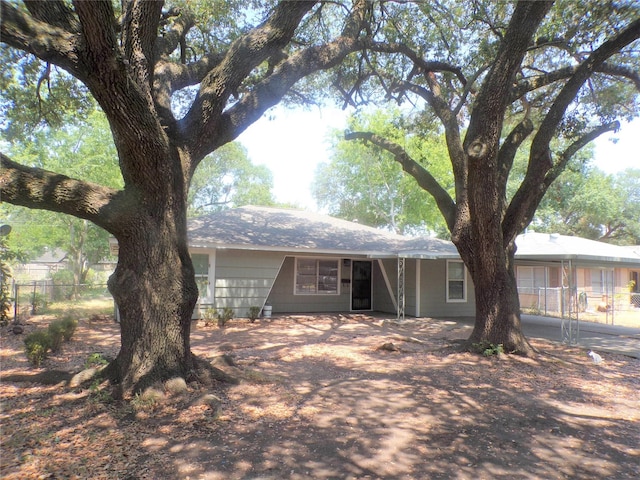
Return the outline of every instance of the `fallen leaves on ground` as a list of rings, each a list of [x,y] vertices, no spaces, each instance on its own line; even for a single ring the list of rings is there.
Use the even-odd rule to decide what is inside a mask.
[[[226,479],[235,478],[485,478],[507,476],[515,478],[637,478],[640,474],[640,383],[637,360],[610,354],[602,365],[591,364],[584,350],[539,340],[531,341],[539,353],[533,358],[499,355],[487,357],[455,351],[456,343],[470,334],[467,326],[430,319],[414,319],[401,325],[381,317],[362,315],[294,315],[253,323],[236,319],[223,329],[194,324],[192,340],[193,353],[213,361],[223,355],[230,357],[244,380],[238,385],[219,384],[210,389],[191,383],[183,394],[160,392],[161,400],[139,396],[128,402],[112,402],[107,384],[72,389],[63,381],[54,385],[0,381],[2,438],[1,477],[7,479],[50,478]],[[2,377],[36,374],[48,370],[80,371],[94,352],[113,359],[118,350],[119,326],[103,317],[81,321],[74,338],[36,370],[27,363],[22,350],[23,336],[2,330]],[[25,327],[25,334],[52,321],[50,317],[33,317]]]

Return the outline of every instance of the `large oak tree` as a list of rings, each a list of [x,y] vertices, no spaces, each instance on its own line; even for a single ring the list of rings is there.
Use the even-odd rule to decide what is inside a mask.
[[[108,284],[121,312],[121,350],[107,371],[125,396],[156,382],[176,376],[188,377],[199,367],[189,348],[191,313],[198,297],[194,271],[187,247],[186,222],[188,191],[195,170],[206,155],[232,140],[291,91],[295,83],[315,72],[331,68],[360,47],[370,5],[364,0],[339,5],[307,1],[265,2],[264,11],[246,8],[246,18],[232,10],[223,21],[215,21],[206,6],[235,7],[235,3],[194,2],[198,16],[188,10],[189,2],[85,0],[26,0],[21,3],[2,0],[1,40],[11,48],[29,53],[46,64],[47,81],[53,69],[62,69],[85,86],[108,118],[125,187],[116,189],[17,163],[3,153],[0,192],[3,201],[31,208],[53,210],[91,221],[113,234],[119,243],[118,265]],[[324,15],[331,15],[331,25],[324,24]]]
[[[502,344],[507,351],[532,352],[522,333],[514,264],[515,238],[530,222],[544,194],[577,151],[604,132],[617,128],[617,118],[630,118],[638,115],[640,13],[636,2],[580,2],[560,1],[476,2],[418,2],[400,10],[388,3],[378,14],[394,18],[382,39],[376,39],[351,70],[343,69],[339,84],[348,103],[368,101],[377,88],[383,88],[387,97],[401,102],[409,100],[442,123],[450,161],[455,181],[455,195],[438,183],[426,164],[413,158],[400,144],[368,131],[348,132],[347,139],[364,141],[388,150],[421,187],[433,196],[475,285],[476,324],[467,345]],[[512,198],[507,196],[507,184],[516,153],[527,146],[528,165],[523,179]]]

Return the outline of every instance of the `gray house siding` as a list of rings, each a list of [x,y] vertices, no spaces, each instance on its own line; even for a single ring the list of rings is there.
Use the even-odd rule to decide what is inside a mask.
[[[405,259],[405,314],[411,316],[419,316],[416,311],[416,264],[421,260],[409,259]]]
[[[396,308],[387,287],[382,270],[379,265],[379,261],[374,261],[373,290],[373,307],[375,311],[396,314]],[[385,271],[394,296],[397,296],[397,259],[384,259],[381,262]]]
[[[243,250],[231,250],[221,249],[216,251],[215,262],[215,275],[212,281],[214,288],[214,296],[213,303],[216,308],[231,307],[236,317],[245,317],[250,306],[263,306],[278,274],[285,257],[284,253]]]
[[[466,273],[466,283],[467,293],[466,302],[447,302],[446,294],[447,272],[447,260],[421,260],[422,263],[421,268],[420,316],[431,317],[450,317],[475,316],[475,303],[474,288],[467,271]]]
[[[350,289],[341,283],[341,278],[348,278],[349,274],[343,265],[342,259],[339,259],[340,278],[338,279],[339,295],[308,295],[294,294],[295,257],[289,255],[285,260],[278,276],[269,295],[268,302],[273,308],[273,313],[307,313],[330,312],[339,312],[350,311]],[[305,257],[306,258],[319,258],[336,259],[336,257],[324,256]]]
[[[350,263],[341,258],[320,255],[306,258],[329,258],[339,260],[339,295],[306,295],[294,294],[295,270],[295,256],[277,252],[225,249],[220,249],[209,255],[212,266],[212,298],[200,304],[200,313],[209,306],[220,308],[229,307],[233,309],[235,317],[246,317],[250,306],[262,306],[266,303],[272,305],[273,313],[299,313],[348,312],[351,308],[351,276]],[[456,303],[446,302],[446,260],[427,260],[405,259],[405,314],[409,316],[471,316],[475,315],[474,292],[470,277],[466,274],[467,302]],[[396,307],[385,281],[385,272],[394,298],[397,298],[397,259],[372,260],[372,311],[396,314]],[[417,262],[421,262],[419,279],[417,273]],[[419,298],[417,286],[418,280],[420,285]],[[385,271],[379,267],[381,262]]]

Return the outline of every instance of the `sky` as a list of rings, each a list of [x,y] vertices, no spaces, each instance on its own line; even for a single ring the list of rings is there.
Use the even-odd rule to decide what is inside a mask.
[[[289,110],[279,106],[271,110],[262,118],[249,127],[238,139],[248,149],[248,156],[254,164],[267,166],[273,174],[275,195],[278,202],[290,203],[311,211],[318,211],[311,192],[315,171],[318,164],[329,160],[330,150],[329,136],[332,129],[344,130],[348,113],[336,108],[330,108],[302,110]],[[595,158],[594,165],[609,174],[633,167],[640,168],[640,119],[632,123],[623,125],[619,132],[602,135],[595,143]],[[617,139],[616,144],[611,139]]]

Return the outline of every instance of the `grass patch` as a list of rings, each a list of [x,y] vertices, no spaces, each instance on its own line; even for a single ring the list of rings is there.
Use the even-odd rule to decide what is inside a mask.
[[[76,317],[88,317],[92,315],[113,315],[114,307],[113,297],[109,296],[99,297],[69,301],[63,301],[50,303],[46,309],[46,313],[55,315],[60,317],[72,310]]]

